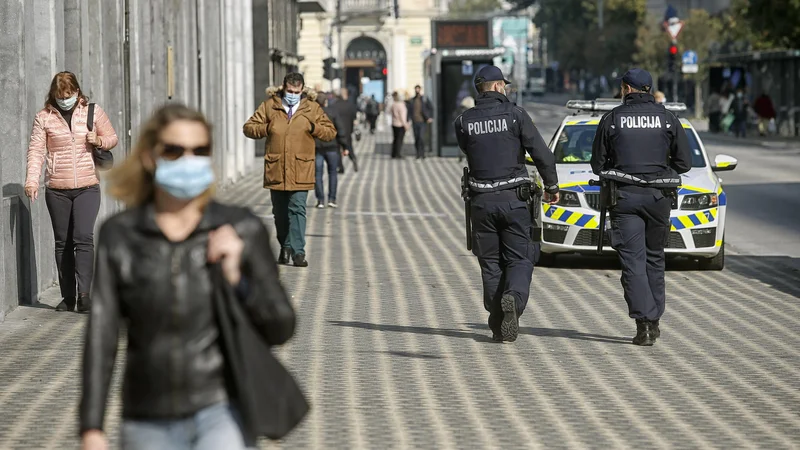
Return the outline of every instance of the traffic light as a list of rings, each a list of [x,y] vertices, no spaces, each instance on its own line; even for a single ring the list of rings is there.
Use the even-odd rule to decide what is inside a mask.
[[[677,64],[676,66],[677,56],[679,51],[678,47],[675,43],[671,43],[668,49],[667,62],[667,70],[669,73],[673,73],[677,71]]]
[[[323,68],[323,78],[327,80],[332,80],[336,78],[336,72],[333,67],[333,63],[335,63],[337,59],[330,57],[323,60],[324,65]]]

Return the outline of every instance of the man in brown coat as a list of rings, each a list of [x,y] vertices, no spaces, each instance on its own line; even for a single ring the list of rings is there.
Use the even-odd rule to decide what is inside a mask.
[[[281,248],[279,263],[288,265],[291,260],[296,267],[308,267],[305,252],[306,206],[308,191],[315,188],[315,137],[325,142],[335,139],[337,130],[316,101],[316,91],[305,89],[303,76],[298,73],[289,73],[285,78],[281,88],[267,88],[267,98],[243,126],[244,135],[252,139],[267,138],[264,175],[264,188],[270,189],[278,238]]]

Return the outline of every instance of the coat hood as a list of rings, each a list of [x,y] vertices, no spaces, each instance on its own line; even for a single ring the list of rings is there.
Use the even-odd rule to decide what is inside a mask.
[[[283,86],[270,86],[265,91],[268,98],[271,98],[276,96],[280,97],[283,91]],[[302,97],[308,98],[311,101],[317,101],[318,94],[315,90],[305,86],[302,92]]]

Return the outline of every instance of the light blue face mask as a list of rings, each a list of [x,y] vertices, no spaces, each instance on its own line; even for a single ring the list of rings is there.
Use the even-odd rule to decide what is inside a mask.
[[[172,161],[161,158],[157,160],[154,180],[156,185],[174,197],[183,200],[190,200],[199,196],[211,186],[215,179],[211,158],[206,156],[184,156]]]
[[[297,104],[300,100],[301,98],[301,94],[289,93],[288,92],[284,94],[284,98],[286,102],[289,106],[293,106]]]
[[[77,94],[73,96],[65,99],[56,99],[56,102],[59,108],[66,111],[71,110],[75,105],[77,101]]]

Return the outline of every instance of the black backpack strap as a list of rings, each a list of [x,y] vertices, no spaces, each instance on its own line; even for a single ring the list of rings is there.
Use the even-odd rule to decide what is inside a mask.
[[[95,104],[93,103],[89,103],[88,107],[87,122],[87,127],[90,132],[93,130],[94,112],[95,108]]]

